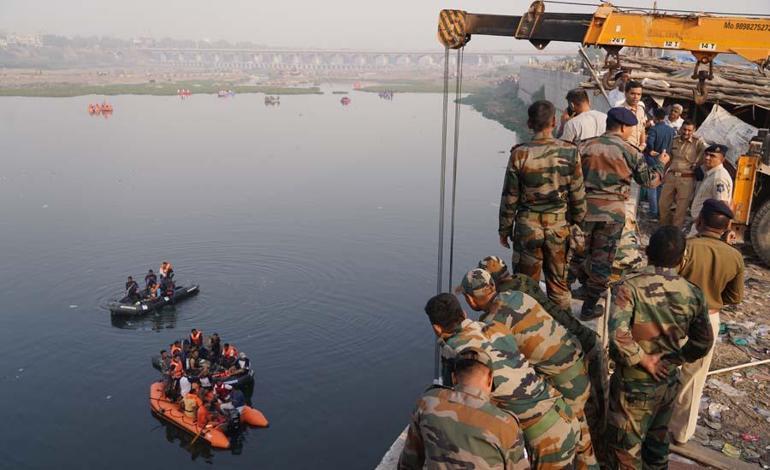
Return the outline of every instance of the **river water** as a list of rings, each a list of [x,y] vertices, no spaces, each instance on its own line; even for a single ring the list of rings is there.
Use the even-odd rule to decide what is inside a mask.
[[[282,97],[280,107],[264,107],[262,95],[240,95],[230,99],[124,96],[111,98],[115,111],[110,119],[88,116],[87,105],[102,98],[0,98],[0,398],[5,429],[0,440],[0,468],[192,468],[212,465],[225,468],[372,468],[407,422],[414,402],[433,374],[433,336],[421,307],[435,291],[441,110],[440,94],[397,95],[391,103],[373,94],[351,93],[351,106],[342,107],[336,94]],[[201,440],[189,449],[189,438],[154,418],[148,405],[148,387],[160,375],[150,367],[150,356],[195,328],[218,335],[249,354],[257,376],[251,402],[271,420],[270,428],[248,430],[238,451],[212,451]],[[508,255],[496,244],[497,207],[507,153],[516,136],[463,106],[458,189],[455,278],[486,254]],[[177,283],[200,282],[202,294],[160,314],[136,321],[116,321],[102,306],[120,294],[127,274],[138,278],[165,258],[174,262]]]

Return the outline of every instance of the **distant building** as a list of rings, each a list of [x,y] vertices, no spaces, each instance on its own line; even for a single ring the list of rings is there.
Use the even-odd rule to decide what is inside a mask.
[[[37,47],[43,47],[42,36],[35,34],[8,34],[5,39],[6,43],[6,46],[14,46]]]

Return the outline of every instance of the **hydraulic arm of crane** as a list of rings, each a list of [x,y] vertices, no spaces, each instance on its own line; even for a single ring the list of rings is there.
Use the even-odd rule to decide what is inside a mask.
[[[652,48],[690,51],[695,57],[697,62],[692,78],[699,81],[694,93],[696,101],[704,102],[707,91],[705,81],[713,79],[713,58],[720,53],[736,54],[758,65],[761,71],[770,66],[770,18],[754,18],[734,16],[715,16],[704,14],[675,15],[658,12],[625,12],[605,2],[592,14],[546,13],[544,1],[536,0],[523,16],[473,14],[458,10],[442,10],[439,19],[439,41],[452,49],[463,47],[474,34],[512,37],[529,40],[536,48],[542,49],[551,41],[577,42],[587,46],[600,46],[608,52],[605,65],[610,71],[604,78],[610,78],[621,66],[618,54],[623,47]],[[708,71],[698,69],[702,65],[708,65]],[[611,82],[607,79],[604,84],[611,87]]]

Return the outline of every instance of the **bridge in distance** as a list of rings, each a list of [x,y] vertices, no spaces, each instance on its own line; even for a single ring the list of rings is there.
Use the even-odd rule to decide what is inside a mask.
[[[440,50],[434,51],[378,51],[332,50],[309,49],[305,50],[287,49],[218,49],[145,47],[137,50],[149,56],[150,60],[165,65],[194,68],[245,69],[289,69],[293,70],[334,69],[368,69],[410,67],[433,68],[443,66],[444,52]],[[471,66],[497,66],[513,64],[516,59],[547,56],[554,57],[575,55],[572,51],[538,51],[533,48],[532,52],[508,51],[478,51],[466,50],[464,54],[464,64]],[[455,65],[456,55],[453,51],[450,55],[451,65]]]

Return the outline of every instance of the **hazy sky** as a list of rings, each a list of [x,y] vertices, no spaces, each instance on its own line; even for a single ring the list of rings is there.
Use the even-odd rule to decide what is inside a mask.
[[[67,35],[108,35],[126,38],[138,36],[171,37],[182,39],[224,39],[230,41],[248,41],[275,46],[300,47],[379,49],[395,50],[437,48],[436,33],[438,11],[443,8],[455,8],[477,13],[511,14],[520,15],[528,8],[529,0],[389,0],[385,1],[359,0],[41,0],[0,0],[0,30],[29,33],[34,32]],[[770,0],[658,0],[659,8],[695,9],[709,11],[730,11],[739,13],[770,14]],[[500,38],[478,37],[471,43],[475,49],[513,49],[526,50],[531,47],[526,42]],[[590,8],[547,3],[546,11],[563,11],[590,12]],[[616,0],[619,5],[651,6],[652,0]]]

